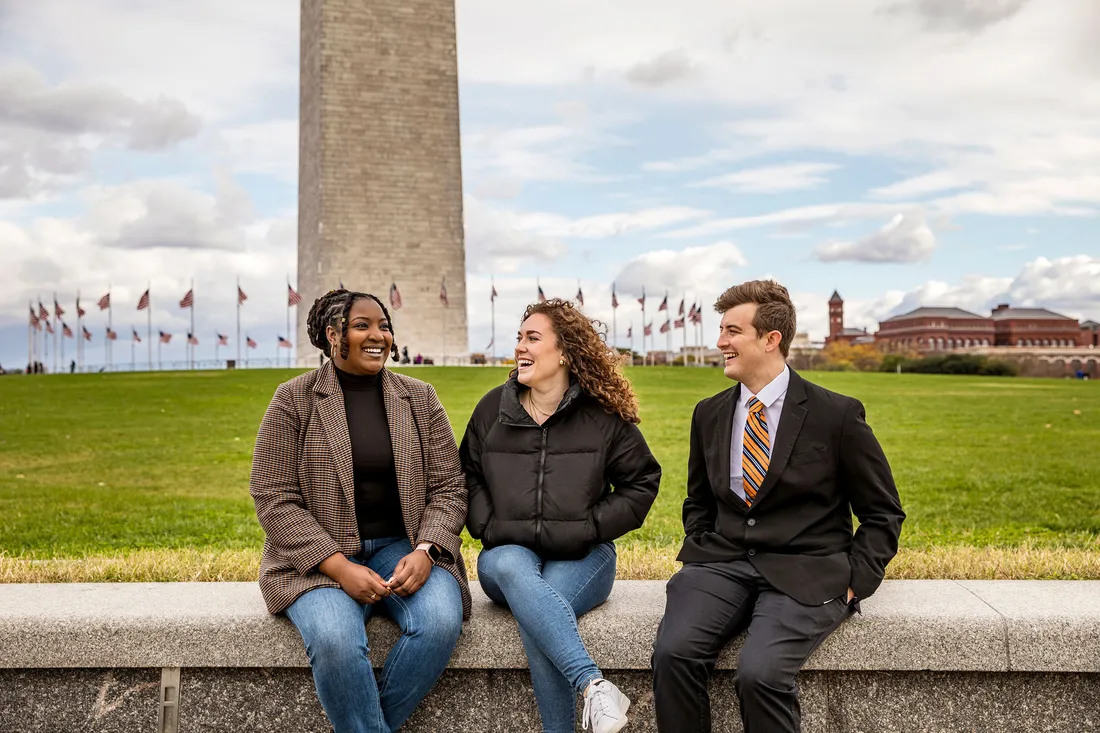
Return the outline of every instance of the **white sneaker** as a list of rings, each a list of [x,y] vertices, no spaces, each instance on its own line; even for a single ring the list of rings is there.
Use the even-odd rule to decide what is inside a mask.
[[[584,696],[584,704],[582,722],[582,730],[588,730],[588,723],[592,723],[594,733],[616,733],[624,728],[628,721],[627,714],[631,701],[613,684],[606,680],[601,679],[591,683]]]

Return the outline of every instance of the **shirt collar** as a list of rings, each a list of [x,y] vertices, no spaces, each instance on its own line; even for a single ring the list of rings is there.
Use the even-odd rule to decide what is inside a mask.
[[[743,407],[747,408],[748,401],[754,396],[767,408],[771,406],[777,399],[786,393],[789,385],[790,376],[789,367],[785,365],[780,374],[778,375],[756,395],[753,395],[742,383],[740,394],[740,402]]]

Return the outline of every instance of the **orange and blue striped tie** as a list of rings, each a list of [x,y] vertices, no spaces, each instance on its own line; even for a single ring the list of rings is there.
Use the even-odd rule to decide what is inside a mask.
[[[745,425],[742,456],[743,484],[746,504],[752,506],[767,471],[770,458],[770,442],[765,407],[755,395],[747,402],[748,414]]]

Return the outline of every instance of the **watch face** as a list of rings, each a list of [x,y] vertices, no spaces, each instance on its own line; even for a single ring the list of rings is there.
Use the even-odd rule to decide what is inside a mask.
[[[428,548],[427,552],[429,555],[433,562],[437,562],[442,554],[439,549],[433,545]]]

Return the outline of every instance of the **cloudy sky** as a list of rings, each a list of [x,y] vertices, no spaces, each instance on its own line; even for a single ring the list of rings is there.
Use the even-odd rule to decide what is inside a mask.
[[[1081,318],[1100,318],[1100,4],[1090,0],[775,0],[763,4],[714,0],[518,3],[513,0],[457,0],[471,350],[489,344],[489,278],[497,287],[498,344],[506,346],[523,305],[535,297],[537,276],[547,294],[572,297],[581,284],[589,312],[611,322],[611,282],[619,293],[618,332],[642,325],[636,296],[711,301],[723,287],[746,278],[776,277],[789,286],[800,309],[800,329],[819,339],[826,331],[826,301],[835,287],[847,300],[847,325],[874,329],[878,320],[923,304],[954,305],[984,313],[997,302],[1048,307]],[[144,335],[145,317],[134,309],[148,282],[154,297],[153,327],[183,334],[189,314],[177,305],[194,277],[199,357],[212,357],[214,331],[234,334],[234,278],[249,295],[241,321],[268,357],[283,326],[285,277],[295,278],[298,69],[298,1],[254,0],[135,3],[130,0],[0,0],[0,365],[25,363],[27,302],[40,299],[51,310],[54,291],[70,316],[78,290],[88,306],[111,287],[115,326],[126,340],[132,324]],[[106,314],[90,307],[88,361],[100,361]],[[164,358],[183,358],[183,344],[172,343]],[[126,344],[116,347],[116,361],[129,359]]]

